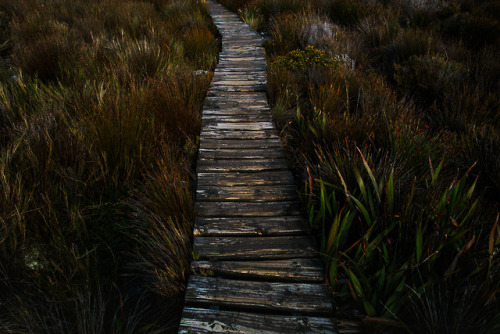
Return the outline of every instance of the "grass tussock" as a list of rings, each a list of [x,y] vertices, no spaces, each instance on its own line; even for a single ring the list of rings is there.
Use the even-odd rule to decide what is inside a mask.
[[[200,110],[208,86],[210,73],[201,75],[199,70],[211,70],[216,62],[218,49],[216,30],[204,6],[196,1],[42,1],[0,1],[0,235],[0,331],[10,333],[118,333],[163,332],[175,329],[175,321],[188,270],[190,255],[190,231],[193,214],[191,172],[200,125]]]
[[[297,6],[295,1],[223,0],[224,4],[239,12],[245,21],[251,18],[258,23],[254,28],[266,30],[270,37],[266,44],[268,63],[268,91],[276,121],[290,161],[303,188],[303,200],[308,209],[310,224],[317,232],[329,282],[338,301],[337,318],[356,319],[367,332],[438,333],[469,333],[478,329],[490,333],[498,331],[500,308],[498,293],[500,231],[498,223],[498,134],[498,66],[495,60],[499,51],[497,6],[491,1],[462,1],[451,3],[432,1],[396,1],[374,2],[333,0],[317,1]]]

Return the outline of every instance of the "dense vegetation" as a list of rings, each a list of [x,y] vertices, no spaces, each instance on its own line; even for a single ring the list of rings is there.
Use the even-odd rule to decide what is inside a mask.
[[[195,0],[0,0],[0,333],[116,333],[165,332],[175,325],[175,318],[182,304],[181,296],[189,269],[191,223],[193,214],[192,195],[192,172],[200,124],[200,110],[218,52],[217,32],[204,6]]]
[[[269,36],[266,46],[268,65],[269,96],[288,156],[301,186],[311,225],[317,229],[328,280],[334,292],[339,319],[357,320],[370,332],[455,333],[500,332],[500,305],[498,293],[500,286],[500,227],[498,223],[500,184],[500,62],[500,4],[496,1],[458,0],[454,1],[412,0],[365,1],[359,0],[220,0],[221,3],[238,12],[247,23]]]

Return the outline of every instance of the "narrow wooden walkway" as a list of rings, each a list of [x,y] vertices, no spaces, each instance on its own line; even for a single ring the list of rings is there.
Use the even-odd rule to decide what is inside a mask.
[[[316,240],[311,236],[307,223],[303,217],[293,178],[286,164],[278,135],[273,123],[266,96],[266,67],[261,37],[240,20],[237,16],[211,0],[206,0],[211,14],[222,36],[222,51],[204,107],[199,157],[197,166],[198,180],[196,204],[197,216],[194,229],[194,251],[196,260],[192,264],[193,275],[189,279],[179,333],[336,333],[336,324],[329,316],[332,312],[332,304],[328,288],[324,283],[323,269],[316,250]]]

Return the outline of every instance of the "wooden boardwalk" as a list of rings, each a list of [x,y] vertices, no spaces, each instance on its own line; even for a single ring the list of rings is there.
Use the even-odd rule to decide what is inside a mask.
[[[211,14],[222,36],[222,51],[204,107],[199,156],[197,167],[198,183],[196,198],[197,215],[194,230],[194,248],[195,260],[192,264],[193,273],[188,283],[179,333],[336,333],[336,324],[330,317],[332,310],[331,296],[324,282],[323,268],[316,250],[316,243],[303,216],[292,175],[287,167],[278,135],[273,123],[266,96],[266,67],[261,37],[253,31],[234,14],[213,1],[206,0]]]

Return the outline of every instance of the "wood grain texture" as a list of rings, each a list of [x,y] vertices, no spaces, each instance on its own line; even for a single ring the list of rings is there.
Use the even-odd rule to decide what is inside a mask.
[[[296,235],[308,235],[311,231],[305,219],[300,216],[280,216],[278,217],[195,217],[194,232],[195,237],[200,236],[273,236]]]
[[[245,333],[278,334],[292,334],[299,333],[322,334],[337,334],[337,329],[336,323],[332,319],[316,317],[300,316],[271,315],[267,314],[227,311],[221,311],[198,308],[187,307],[184,310],[179,329],[179,334],[228,333],[241,334]]]
[[[243,130],[248,131],[254,131],[272,129],[276,129],[273,122],[260,121],[256,121],[250,122],[251,121],[234,122],[213,121],[204,125],[204,130],[232,130],[239,131]]]
[[[279,139],[247,140],[222,140],[204,139],[200,141],[200,150],[219,149],[260,149],[261,151],[266,150],[272,148],[281,148],[281,142]]]
[[[272,310],[272,311],[319,315],[320,314],[329,314],[333,309],[331,301],[324,297],[330,294],[326,285],[319,284],[297,283],[286,283],[245,281],[217,278],[197,276],[191,276],[186,293],[186,303],[198,305],[218,305],[232,309],[257,310]]]
[[[284,159],[285,157],[283,151],[280,147],[266,147],[265,149],[259,148],[259,149],[240,147],[233,148],[210,148],[212,149],[200,148],[199,151],[199,159],[206,160],[210,159],[214,160],[235,159],[249,159],[253,160],[270,159]]]
[[[219,276],[242,279],[254,280],[279,281],[283,282],[287,281],[316,283],[320,283],[324,282],[324,272],[322,262],[317,258],[306,258],[304,259],[295,259],[271,261],[194,261],[191,266],[193,273],[198,275]]]
[[[197,172],[245,172],[252,172],[276,170],[287,170],[287,166],[286,161],[282,158],[272,158],[267,159],[198,159]]]
[[[278,171],[245,172],[224,173],[202,172],[198,173],[198,186],[212,185],[217,186],[243,186],[266,185],[283,185],[294,184],[295,181],[290,171],[286,170],[280,170]]]
[[[251,122],[249,123],[262,122],[274,122],[270,113],[253,113],[245,115],[238,114],[236,109],[234,114],[227,115],[223,114],[204,114],[202,120],[202,126],[206,126],[210,125],[214,123],[244,123]]]
[[[217,117],[222,116],[241,117],[264,116],[271,117],[271,113],[269,108],[264,105],[255,105],[241,106],[237,106],[237,102],[234,102],[236,106],[229,106],[225,107],[217,106],[214,108],[205,110],[203,114],[206,116],[212,115]]]
[[[311,236],[281,236],[277,237],[195,237],[193,249],[198,254],[202,260],[206,259],[211,260],[251,260],[282,259],[305,258],[314,258],[318,257],[317,246],[316,240]]]
[[[295,185],[291,184],[292,185],[285,185],[278,187],[266,185],[267,186],[248,186],[226,187],[213,187],[215,186],[204,187],[198,186],[196,193],[196,201],[255,201],[259,202],[266,201],[285,201],[298,200],[297,191]]]
[[[197,202],[195,205],[196,213],[201,217],[231,217],[258,216],[262,217],[267,216],[282,216],[301,215],[303,211],[300,203],[296,201],[270,202],[228,202]]]
[[[251,131],[241,130],[237,131],[233,130],[202,130],[200,137],[203,139],[240,139],[244,140],[261,139],[277,139],[278,137],[277,132],[273,129],[271,130],[265,130]]]

